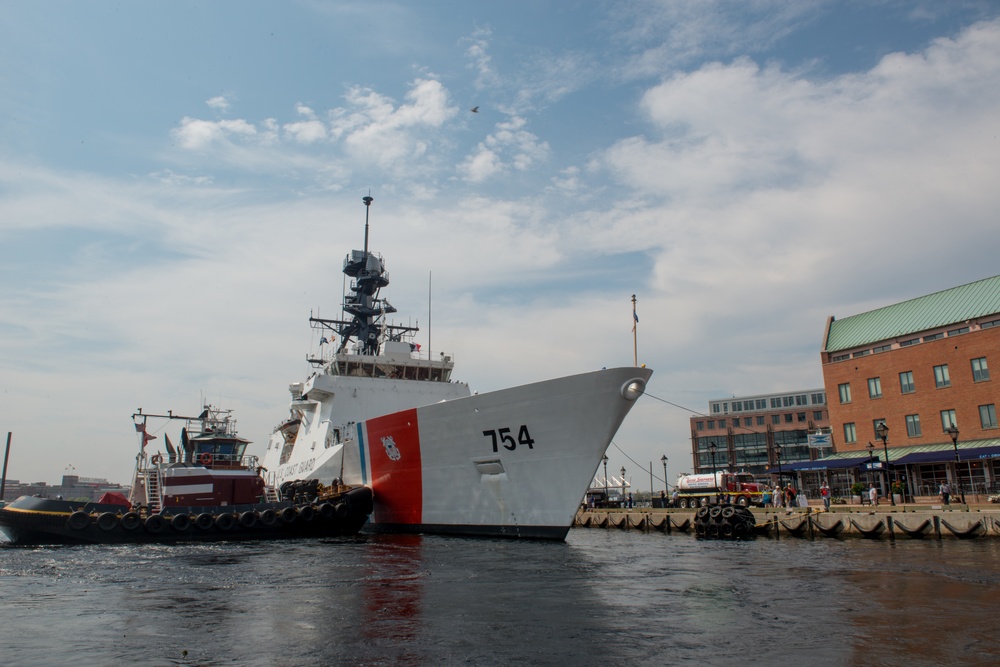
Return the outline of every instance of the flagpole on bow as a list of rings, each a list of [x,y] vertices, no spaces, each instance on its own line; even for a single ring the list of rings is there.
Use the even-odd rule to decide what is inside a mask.
[[[636,296],[634,293],[631,298],[633,309],[633,325],[632,329],[633,335],[634,365],[634,366],[638,366],[637,359],[637,330],[638,318],[636,310]]]

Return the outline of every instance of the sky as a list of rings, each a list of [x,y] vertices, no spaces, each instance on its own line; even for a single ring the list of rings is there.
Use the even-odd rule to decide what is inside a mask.
[[[137,446],[133,411],[196,413],[205,400],[232,410],[254,453],[262,454],[271,430],[287,415],[289,383],[304,380],[318,343],[307,317],[339,315],[345,254],[363,245],[365,195],[372,194],[370,245],[386,259],[397,323],[418,325],[423,349],[455,356],[455,377],[480,392],[606,367],[646,364],[654,377],[609,448],[609,470],[625,467],[636,489],[646,489],[650,461],[657,480],[691,469],[689,419],[720,397],[822,388],[820,350],[827,317],[840,318],[996,275],[1000,230],[1000,3],[983,0],[692,0],[452,2],[29,2],[0,1],[0,431],[13,433],[8,478],[55,483],[66,473],[130,483]],[[639,320],[633,337],[632,294]]]

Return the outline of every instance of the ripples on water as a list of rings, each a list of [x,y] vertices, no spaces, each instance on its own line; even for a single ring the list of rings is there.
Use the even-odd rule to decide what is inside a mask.
[[[995,540],[959,541],[765,540],[742,543],[707,542],[686,537],[578,528],[562,543],[405,536],[368,536],[340,540],[147,546],[0,548],[0,590],[2,594],[0,665],[393,665],[397,664],[720,665],[971,665],[1000,663],[1000,646],[994,634],[1000,579],[1000,547]]]

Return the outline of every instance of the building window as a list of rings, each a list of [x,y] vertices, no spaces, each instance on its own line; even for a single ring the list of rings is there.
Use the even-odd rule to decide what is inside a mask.
[[[807,421],[805,412],[799,412],[801,413],[797,413],[797,421],[799,422],[803,422]]]
[[[771,408],[776,409],[781,407],[781,403],[780,398],[775,397],[770,399]]]
[[[907,371],[899,374],[901,393],[906,394],[915,392],[914,380],[912,371]]]
[[[777,425],[781,423],[781,420],[780,415],[772,415],[772,424],[773,424]]]
[[[761,426],[765,425],[765,420],[764,416],[761,415],[756,417],[756,425]]]
[[[846,423],[843,425],[844,431],[845,443],[852,443],[856,442],[856,430],[855,423]]]
[[[920,342],[920,338],[908,339],[910,340],[901,341],[899,344],[900,348],[914,345]]]
[[[923,342],[927,342],[940,339],[944,337],[944,333],[939,333],[931,335],[925,336],[923,338]]]
[[[871,349],[866,349],[868,350],[864,350],[858,351],[853,353],[853,358],[859,358],[871,354]]]
[[[696,430],[700,431],[703,430],[705,425],[703,421],[697,421],[696,424]]]
[[[935,383],[937,388],[944,388],[950,386],[950,377],[947,364],[943,365],[937,366],[934,367]]]
[[[783,407],[789,407],[793,405],[794,397],[790,396],[784,396],[782,400],[783,400]]]
[[[837,362],[846,360],[850,358],[850,354],[844,354],[840,355],[836,355],[831,358],[831,362]]]
[[[804,395],[797,395],[795,398],[795,402],[797,406],[803,406],[808,405],[808,400],[807,396],[803,394]]]
[[[744,427],[748,427],[752,426],[752,419],[751,417],[747,417],[745,418],[744,419]]]
[[[825,395],[822,393],[811,394],[811,400],[813,404],[825,404]]]
[[[995,405],[993,404],[979,406],[980,417],[982,428],[986,429],[989,428],[997,428],[997,419]]]
[[[765,410],[766,408],[766,399],[757,399],[756,402],[756,409],[759,410]]]
[[[711,407],[712,407],[712,413],[715,414],[720,412],[721,411],[720,404],[716,403],[713,403]]]
[[[879,376],[874,378],[868,378],[868,386],[870,398],[881,398],[882,396],[881,382]]]
[[[915,415],[906,415],[905,420],[906,418],[907,433],[909,437],[917,437],[921,436],[921,432],[919,415],[913,414]]]
[[[957,426],[957,422],[954,409],[940,411],[943,433],[953,426]]]
[[[734,418],[732,421],[732,426],[736,428],[740,427],[740,422],[739,418]]]
[[[888,351],[892,348],[891,344],[887,344],[889,345],[878,346],[873,348],[873,353],[878,353]]]
[[[840,404],[851,403],[851,392],[849,383],[844,383],[839,385],[838,386],[839,393],[840,399]]]
[[[989,380],[989,371],[987,365],[987,361],[985,357],[974,359],[971,360],[974,381],[977,382]]]
[[[784,415],[784,419],[785,423],[792,423],[793,421],[793,415],[790,413],[788,413]]]
[[[1000,326],[1000,320],[992,320],[994,321],[980,323],[980,328],[983,329],[991,328],[996,326]]]
[[[959,335],[970,332],[970,327],[967,326],[947,331],[949,337]]]
[[[813,414],[813,420],[815,421],[819,421],[823,419],[823,412],[821,411],[814,411]]]

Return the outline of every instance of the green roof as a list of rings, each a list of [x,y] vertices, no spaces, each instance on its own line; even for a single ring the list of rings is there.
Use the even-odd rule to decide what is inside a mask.
[[[969,320],[1000,313],[1000,275],[982,280],[838,320],[830,320],[825,352],[832,352],[859,347]]]

